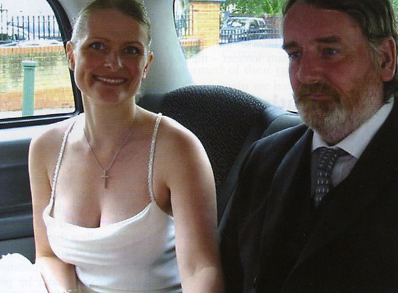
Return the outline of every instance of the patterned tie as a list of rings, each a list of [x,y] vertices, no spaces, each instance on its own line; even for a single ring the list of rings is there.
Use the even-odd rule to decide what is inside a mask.
[[[320,148],[320,154],[318,159],[318,163],[316,175],[315,192],[314,197],[314,201],[316,206],[319,204],[323,197],[325,195],[329,192],[332,186],[331,180],[330,178],[335,164],[339,156],[344,152],[340,149],[335,149],[324,147]]]

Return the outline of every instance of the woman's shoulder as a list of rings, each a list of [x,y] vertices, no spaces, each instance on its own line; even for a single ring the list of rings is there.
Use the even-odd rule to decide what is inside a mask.
[[[161,113],[155,113],[144,110],[143,111],[146,118],[147,125],[149,130],[153,132],[156,125],[156,119],[159,122],[157,130],[157,142],[162,143],[160,144],[167,143],[170,147],[170,144],[177,146],[189,143],[200,144],[199,139],[191,131],[181,124],[172,118],[164,115]]]
[[[59,150],[63,140],[64,135],[70,125],[73,124],[77,117],[72,117],[74,118],[67,119],[47,126],[33,137],[30,146],[30,153],[37,154],[41,154],[50,155],[53,149]]]
[[[163,116],[159,126],[159,139],[173,145],[178,148],[185,149],[195,147],[202,146],[201,142],[195,134],[187,128],[172,118],[167,116]]]
[[[143,112],[145,116],[146,125],[145,128],[147,133],[151,132],[156,135],[155,139],[156,147],[156,157],[158,161],[161,161],[161,165],[169,167],[165,168],[177,168],[179,162],[192,163],[200,161],[206,162],[207,158],[207,155],[202,144],[195,134],[173,118],[167,116],[159,113],[155,113],[144,110]],[[156,133],[154,133],[157,119],[160,119]]]

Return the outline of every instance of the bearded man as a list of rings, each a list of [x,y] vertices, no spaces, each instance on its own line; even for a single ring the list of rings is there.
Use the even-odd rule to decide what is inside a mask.
[[[288,0],[284,9],[283,46],[290,59],[289,72],[296,105],[304,124],[280,132],[258,141],[252,148],[242,168],[229,208],[221,223],[221,249],[227,292],[398,292],[398,114],[396,61],[397,35],[393,10],[388,0]]]

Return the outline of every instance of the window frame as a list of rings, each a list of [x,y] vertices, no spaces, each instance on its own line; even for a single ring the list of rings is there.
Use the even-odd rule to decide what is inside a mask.
[[[69,70],[70,78],[71,82],[71,86],[75,108],[74,107],[74,111],[65,113],[55,113],[42,115],[38,115],[23,117],[18,117],[4,118],[0,119],[0,129],[17,128],[17,127],[45,125],[57,122],[77,115],[83,112],[83,106],[81,94],[80,90],[77,87],[74,80],[73,71]],[[70,21],[65,11],[61,5],[58,0],[46,0],[49,5],[53,11],[58,24],[64,46],[64,50],[68,40],[70,40],[72,32],[72,26]]]

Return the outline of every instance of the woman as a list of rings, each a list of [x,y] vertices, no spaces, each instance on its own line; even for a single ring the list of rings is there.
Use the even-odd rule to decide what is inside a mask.
[[[150,26],[144,7],[134,0],[96,0],[83,9],[76,21],[72,38],[67,45],[67,57],[77,85],[83,94],[85,114],[73,119],[59,123],[31,142],[29,163],[32,193],[36,250],[36,260],[49,292],[180,292],[182,287],[183,292],[222,292],[222,277],[217,244],[215,190],[211,167],[202,145],[195,136],[172,119],[146,111],[135,104],[135,97],[154,57],[149,50],[150,40]]]

